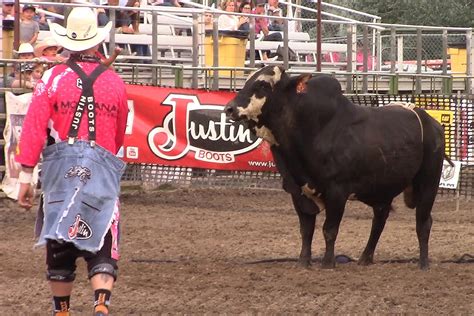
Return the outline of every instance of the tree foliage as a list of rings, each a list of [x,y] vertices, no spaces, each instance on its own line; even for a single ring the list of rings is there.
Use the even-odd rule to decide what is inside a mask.
[[[382,23],[442,26],[461,27],[474,27],[474,0],[326,0],[327,3],[331,3],[372,14],[382,16]]]

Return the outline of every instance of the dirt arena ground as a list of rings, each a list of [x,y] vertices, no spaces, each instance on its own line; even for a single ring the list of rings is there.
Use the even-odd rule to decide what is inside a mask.
[[[435,315],[474,315],[474,263],[460,263],[446,262],[458,259],[465,253],[474,254],[474,211],[471,203],[463,202],[457,212],[454,201],[438,201],[433,211],[434,221],[430,243],[431,270],[424,272],[420,271],[412,260],[418,257],[418,247],[415,230],[414,213],[397,202],[395,211],[391,215],[376,252],[376,264],[364,268],[354,263],[340,264],[333,270],[322,270],[316,261],[310,269],[301,268],[296,262],[251,262],[273,258],[295,258],[299,255],[300,241],[297,216],[292,208],[288,194],[280,191],[193,190],[189,189],[146,191],[128,189],[123,192],[121,261],[119,280],[112,295],[112,315],[207,314],[385,314],[403,313]],[[32,231],[35,212],[21,210],[11,201],[4,199],[0,201],[0,315],[50,315],[49,291],[44,278],[44,250],[32,250]],[[338,239],[336,252],[356,259],[364,247],[369,234],[371,219],[371,209],[359,203],[349,202]],[[72,300],[72,312],[76,315],[91,315],[92,292],[88,286],[84,263],[79,261],[77,281]],[[317,221],[317,231],[313,245],[313,253],[316,258],[322,254],[324,244],[321,231],[324,214],[319,214]]]

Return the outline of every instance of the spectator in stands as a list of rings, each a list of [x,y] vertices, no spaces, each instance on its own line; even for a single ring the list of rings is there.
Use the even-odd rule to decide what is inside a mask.
[[[14,18],[15,13],[14,6],[15,1],[13,0],[3,0],[2,5],[2,15],[4,19],[8,17],[10,17]]]
[[[255,33],[257,37],[262,36],[262,41],[282,41],[283,39],[282,34],[279,32],[270,33],[269,26],[269,22],[268,18],[262,16],[255,18]],[[257,0],[257,3],[253,13],[265,16],[265,10],[266,0]],[[268,59],[270,52],[263,52],[263,60]],[[278,56],[272,56],[276,60]]]
[[[248,23],[248,17],[238,17],[234,15],[228,14],[221,14],[218,19],[218,29],[221,30],[233,31],[238,30],[240,26],[244,23]],[[227,12],[232,13],[236,12],[235,2],[231,0],[221,2],[221,9]]]
[[[33,63],[33,67],[31,79],[33,87],[35,87],[36,83],[40,80],[46,68],[44,64],[40,63],[35,63],[34,65]]]
[[[33,46],[29,43],[23,43],[21,44],[20,45],[18,51],[15,51],[16,54],[18,59],[26,60],[35,58]]]
[[[98,18],[98,26],[101,27],[106,25],[109,21],[109,19],[107,13],[104,8],[96,8],[95,10],[97,14]],[[105,0],[91,0],[91,4],[92,3],[96,5],[107,5],[109,1]]]
[[[263,17],[259,17],[255,18],[255,32],[258,37],[261,32],[263,35],[263,39],[261,40],[274,41],[282,41],[282,35],[279,33],[270,33],[269,30],[269,22],[268,18],[261,16]],[[254,14],[265,15],[265,10],[266,0],[257,0],[257,4],[254,10]]]
[[[272,11],[273,12],[278,9],[280,9],[279,16],[282,16],[282,8],[280,7],[279,0],[268,0],[268,2],[265,7],[265,11],[267,15],[272,15]]]
[[[283,31],[283,19],[271,19],[270,25],[268,27],[269,30],[272,31]],[[279,17],[283,16],[281,14],[281,9],[277,8],[276,9],[270,10],[268,10],[268,14],[274,16]]]
[[[20,43],[29,43],[33,46],[36,42],[38,37],[39,31],[39,24],[34,18],[36,10],[33,5],[25,5],[22,9],[22,17],[20,25]]]
[[[253,9],[252,2],[247,0],[241,3],[239,7],[239,11],[240,13],[251,14]],[[243,19],[243,21],[239,26],[239,30],[248,32],[250,28],[249,22],[249,18],[247,17],[242,16],[238,17]]]
[[[209,12],[206,12],[204,18],[204,26],[206,31],[209,30],[213,30],[213,14]]]
[[[32,45],[28,43],[22,43],[17,51],[14,51],[16,59],[22,60],[19,62],[14,64],[14,70],[10,73],[8,75],[4,84],[7,87],[11,87],[14,80],[20,79],[21,73],[21,69],[22,61],[28,60],[32,60],[34,57],[34,50]]]
[[[14,0],[4,0],[2,4],[2,12],[3,20],[2,22],[3,30],[13,30],[14,28],[14,21],[15,15],[14,4]]]
[[[138,10],[125,10],[117,12],[116,26],[118,33],[131,34],[139,33],[139,23],[140,15]],[[147,45],[133,44],[135,45],[131,45],[132,52],[128,53],[134,53],[138,56],[150,56],[149,50]],[[141,3],[137,0],[128,0],[125,5],[125,7],[139,7]]]
[[[58,53],[58,49],[60,48],[58,44],[54,39],[53,37],[47,37],[42,41],[37,43],[35,47],[35,57],[46,60],[47,61],[58,61],[60,60],[57,53]]]
[[[33,89],[32,75],[33,69],[33,64],[29,63],[22,63],[19,70],[15,75],[15,79],[13,81],[11,85],[12,88],[18,88]]]
[[[178,7],[181,7],[181,5],[178,0],[158,0],[151,4],[155,5],[170,6]]]

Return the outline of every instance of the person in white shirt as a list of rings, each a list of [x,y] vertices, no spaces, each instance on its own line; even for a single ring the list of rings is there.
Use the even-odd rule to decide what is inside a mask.
[[[240,18],[234,15],[223,14],[219,16],[218,21],[218,29],[221,30],[234,31],[239,29],[240,25],[246,22],[248,22],[248,20],[244,19],[247,17],[242,17]],[[227,12],[231,12],[232,13],[236,12],[235,2],[231,0],[229,0],[221,3],[221,9]]]

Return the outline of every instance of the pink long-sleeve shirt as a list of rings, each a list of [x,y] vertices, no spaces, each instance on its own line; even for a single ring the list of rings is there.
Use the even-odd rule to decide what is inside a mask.
[[[38,163],[48,135],[47,128],[51,130],[49,135],[57,142],[66,140],[77,103],[83,91],[77,87],[78,75],[64,63],[49,69],[37,84],[22,128],[19,145],[19,152],[16,157],[17,162],[32,167]],[[128,110],[125,85],[119,76],[111,70],[107,70],[98,77],[93,86],[95,102],[96,120],[96,143],[115,154],[123,144]],[[78,139],[88,140],[88,131],[87,116],[85,112],[78,133]],[[79,61],[79,65],[88,76],[99,64]]]

